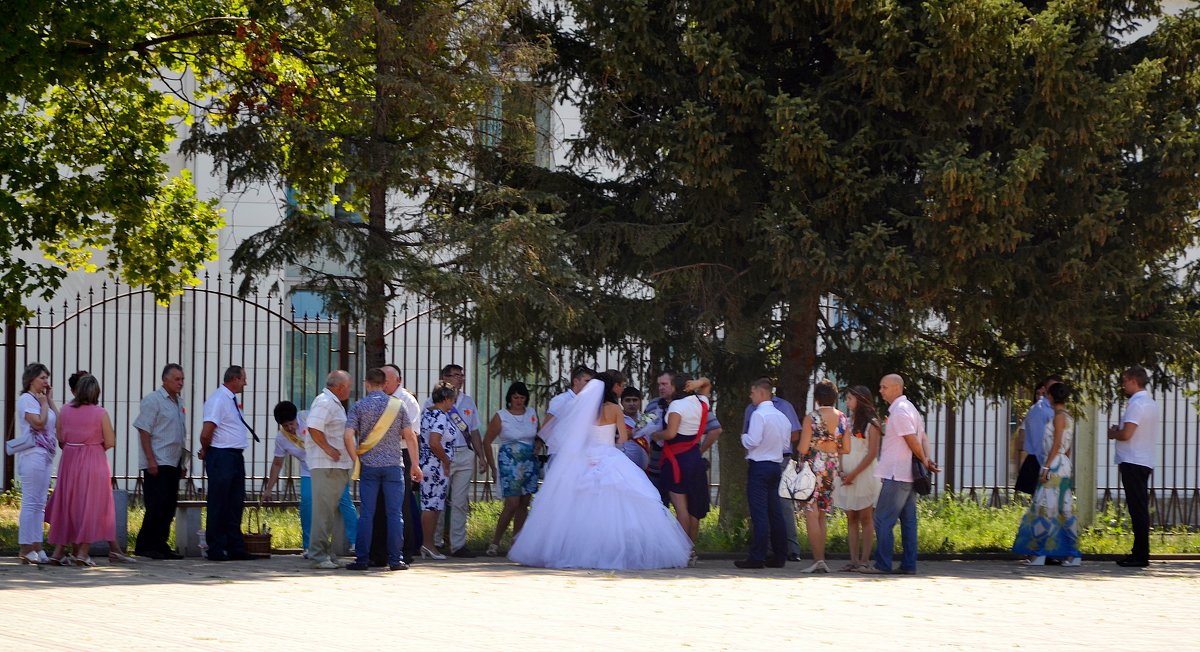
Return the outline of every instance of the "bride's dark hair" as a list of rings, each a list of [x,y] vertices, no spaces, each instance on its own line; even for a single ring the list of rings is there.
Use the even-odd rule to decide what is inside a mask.
[[[607,370],[594,377],[604,383],[603,402],[613,403],[619,405],[619,399],[614,392],[613,389],[616,384],[624,384],[626,379],[623,374],[615,370]]]

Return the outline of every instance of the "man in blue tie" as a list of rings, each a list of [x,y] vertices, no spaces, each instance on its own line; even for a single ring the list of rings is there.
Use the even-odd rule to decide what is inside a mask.
[[[207,489],[206,539],[208,546],[208,559],[212,561],[245,560],[254,558],[246,551],[241,530],[245,493],[245,471],[243,451],[248,445],[247,428],[237,398],[247,384],[246,374],[242,366],[232,365],[225,371],[222,384],[205,402],[203,413],[203,426],[200,437],[201,449],[198,456],[205,462],[208,480]]]

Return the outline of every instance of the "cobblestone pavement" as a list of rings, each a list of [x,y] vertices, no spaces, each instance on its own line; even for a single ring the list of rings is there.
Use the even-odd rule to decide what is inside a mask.
[[[171,562],[143,560],[133,565],[101,565],[94,569],[22,567],[14,559],[0,560],[0,650],[51,649],[274,649],[509,650],[766,650],[823,648],[864,649],[1200,649],[1200,561],[1155,562],[1148,570],[1119,568],[1111,562],[1087,561],[1079,568],[1025,568],[1010,562],[923,562],[918,576],[800,575],[800,563],[781,570],[741,571],[729,561],[702,560],[697,568],[649,572],[561,571],[523,568],[495,558],[418,563],[407,572],[316,571],[298,556],[277,556],[271,560],[217,563],[194,560]]]

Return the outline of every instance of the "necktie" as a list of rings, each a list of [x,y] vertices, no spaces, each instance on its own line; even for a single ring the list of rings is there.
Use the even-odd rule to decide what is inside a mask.
[[[232,399],[234,404],[236,413],[238,414],[240,420],[250,433],[256,443],[261,441],[251,426],[244,420],[240,406],[238,405],[236,397]]]

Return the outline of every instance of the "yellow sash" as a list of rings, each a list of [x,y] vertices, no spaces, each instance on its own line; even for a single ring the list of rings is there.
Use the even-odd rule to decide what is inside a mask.
[[[365,440],[359,444],[356,450],[359,457],[369,451],[380,442],[397,417],[403,405],[401,401],[394,397],[390,397],[387,407]],[[358,480],[361,468],[360,461],[357,457],[351,480]]]
[[[306,449],[304,438],[299,436],[301,433],[292,434],[280,427],[279,432],[285,436],[285,438],[302,451]]]

